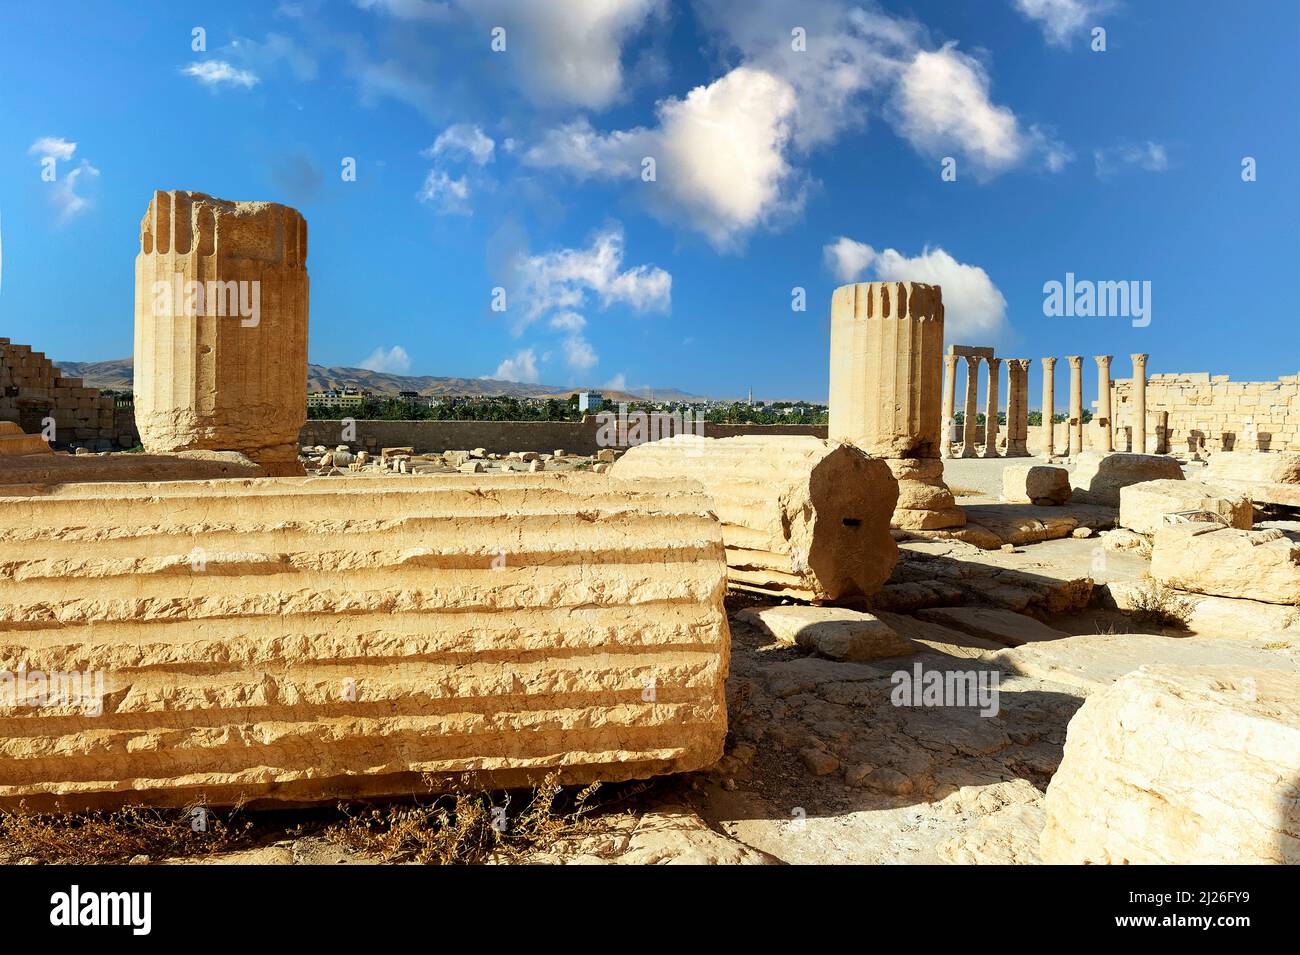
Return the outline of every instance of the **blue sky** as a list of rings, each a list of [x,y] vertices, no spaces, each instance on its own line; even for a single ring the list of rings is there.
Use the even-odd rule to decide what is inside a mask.
[[[153,189],[194,189],[227,198],[280,200],[301,210],[310,222],[311,360],[418,374],[507,377],[566,386],[674,387],[715,396],[826,398],[830,292],[845,280],[910,279],[943,284],[950,342],[993,345],[1006,357],[1114,353],[1116,378],[1129,375],[1129,352],[1149,352],[1151,373],[1196,370],[1260,380],[1300,371],[1300,166],[1300,3],[1264,0],[985,0],[903,3],[621,0],[354,0],[201,4],[19,3],[0,3],[0,217],[3,239],[0,333],[64,360],[102,360],[130,354],[137,231]],[[1139,328],[1126,317],[1045,317],[1043,285],[1070,272],[1083,280],[1151,282],[1151,324]],[[806,311],[791,310],[793,288],[806,289]],[[1095,365],[1088,361],[1085,396],[1095,398]],[[1242,181],[1243,158],[1255,159],[1256,181]],[[506,311],[490,308],[496,287],[506,289]],[[644,157],[655,158],[655,181],[642,181]],[[356,159],[356,181],[342,178],[344,157]],[[1037,361],[1030,372],[1034,407],[1041,387]],[[493,28],[504,27],[505,50],[492,50]],[[1105,29],[1105,51],[1094,51],[1093,27]],[[56,180],[42,180],[42,160],[53,158]],[[956,180],[941,177],[945,156],[955,161]]]

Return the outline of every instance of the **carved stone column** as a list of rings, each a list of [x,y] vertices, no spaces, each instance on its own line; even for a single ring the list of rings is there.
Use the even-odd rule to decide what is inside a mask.
[[[1054,443],[1054,367],[1057,360],[1055,357],[1045,357],[1041,359],[1043,368],[1042,425],[1044,438],[1042,448],[1045,457],[1049,459],[1055,454]]]
[[[1098,366],[1098,415],[1096,423],[1103,450],[1110,453],[1114,449],[1111,385],[1111,375],[1110,370],[1113,356],[1107,355],[1094,356]]]
[[[1083,433],[1082,428],[1083,422],[1081,366],[1083,356],[1066,356],[1070,367],[1069,444],[1069,452],[1071,456],[1076,456],[1082,451],[1083,441]]]
[[[1147,354],[1136,353],[1131,355],[1133,366],[1132,390],[1134,406],[1133,449],[1136,453],[1146,453],[1146,372]]]
[[[999,457],[996,445],[999,428],[998,421],[998,399],[1000,367],[1003,360],[995,357],[988,360],[989,373],[986,402],[983,457],[988,458]]]

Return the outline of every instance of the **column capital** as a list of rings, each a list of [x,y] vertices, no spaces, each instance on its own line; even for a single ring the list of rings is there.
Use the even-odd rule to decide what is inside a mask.
[[[1135,353],[1130,355],[1132,361],[1135,367],[1144,367],[1150,355],[1143,353]]]
[[[1081,368],[1082,356],[1076,356],[1066,356],[1066,359],[1072,369],[1077,369]]]
[[[1032,359],[1008,359],[1009,363],[1020,369],[1028,369],[1032,363]]]
[[[960,356],[953,354],[945,354],[943,357],[945,366],[951,370],[956,368],[958,359]]]
[[[1057,360],[1056,357],[1042,357],[1040,360],[1045,369],[1052,370]]]
[[[987,358],[986,360],[991,368],[995,368],[999,366],[1004,360],[1004,359],[997,357]]]
[[[1100,368],[1109,368],[1114,356],[1110,355],[1100,355],[1095,356],[1095,360]]]

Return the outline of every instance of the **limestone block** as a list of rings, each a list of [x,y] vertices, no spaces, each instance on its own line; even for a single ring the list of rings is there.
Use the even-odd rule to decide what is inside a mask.
[[[812,601],[832,601],[874,595],[888,578],[899,553],[888,529],[898,489],[886,463],[847,445],[806,436],[747,436],[711,440],[687,434],[632,447],[613,466],[612,475],[628,480],[664,478],[699,482],[711,497],[722,525],[732,586]]]
[[[758,627],[778,642],[791,646],[800,646],[827,658],[837,660],[858,661],[907,655],[916,652],[917,648],[899,635],[887,624],[873,614],[842,608],[787,605],[745,608],[738,613],[738,618]]]
[[[0,497],[0,670],[100,673],[104,682],[67,706],[0,706],[0,807],[47,808],[57,797],[67,809],[135,802],[160,805],[315,802],[421,792],[423,773],[442,783],[468,772],[489,789],[525,785],[555,770],[564,784],[628,779],[707,768],[723,754],[729,638],[724,606],[726,568],[720,528],[703,493],[678,482],[622,482],[583,475],[541,474],[500,478],[441,476],[323,478],[68,486]]]
[[[1181,467],[1177,459],[1158,455],[1086,451],[1079,454],[1077,466],[1073,475],[1073,501],[1117,507],[1120,503],[1120,488],[1152,480],[1184,480]]]
[[[1039,845],[1045,864],[1274,864],[1300,861],[1300,805],[1295,794],[1300,772],[1300,675],[1282,670],[1215,666],[1144,666],[1089,697],[1069,723],[1063,759],[1046,793],[1046,822]]]
[[[88,453],[35,455],[4,459],[0,464],[0,485],[29,485],[35,487],[77,483],[210,480],[221,478],[245,478],[266,477],[265,470],[240,453],[234,452],[191,451],[168,454],[124,453],[93,455]]]
[[[1022,466],[1009,466],[1002,471],[1003,483],[1002,500],[1011,503],[1031,503],[1044,506],[1062,506],[1070,500],[1071,492],[1068,469],[1042,465]]]
[[[1207,480],[1218,485],[1247,491],[1255,502],[1300,506],[1300,454],[1288,451],[1276,452],[1220,452],[1213,454],[1205,473]]]
[[[141,248],[136,260],[134,397],[136,422],[146,451],[219,450],[243,452],[274,474],[302,474],[296,455],[297,437],[306,419],[308,292],[306,222],[296,210],[272,202],[229,202],[193,191],[156,192],[141,223]]]
[[[34,455],[51,455],[52,451],[44,438],[39,435],[26,435],[16,423],[5,421],[0,421],[0,458]]]
[[[1158,529],[1167,525],[1166,515],[1192,511],[1207,511],[1221,516],[1229,528],[1250,529],[1253,524],[1253,507],[1249,497],[1245,491],[1235,491],[1198,481],[1166,479],[1146,482],[1121,488],[1119,526],[1144,534],[1155,534]]]
[[[1300,604],[1300,544],[1276,529],[1244,530],[1229,528],[1216,523],[1190,523],[1160,527],[1153,538],[1151,576],[1166,585],[1190,592],[1248,599],[1277,604]]]

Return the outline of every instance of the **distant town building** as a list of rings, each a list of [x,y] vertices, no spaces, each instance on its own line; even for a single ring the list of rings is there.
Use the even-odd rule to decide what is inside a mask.
[[[585,413],[594,413],[599,411],[606,405],[602,393],[592,391],[578,393],[578,411]]]
[[[307,397],[307,406],[309,410],[325,407],[349,408],[359,407],[364,401],[368,394],[351,388],[348,389],[309,393]]]

